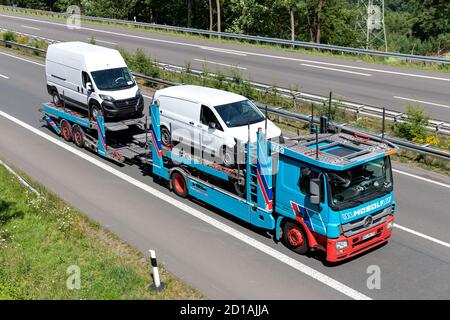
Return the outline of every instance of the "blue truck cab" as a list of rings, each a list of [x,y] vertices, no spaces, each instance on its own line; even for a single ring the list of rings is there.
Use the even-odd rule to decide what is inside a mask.
[[[309,247],[325,251],[327,261],[336,262],[349,258],[384,243],[391,237],[393,225],[395,207],[391,166],[389,156],[396,151],[395,146],[382,142],[373,141],[363,136],[354,136],[338,133],[330,134],[312,135],[289,141],[283,145],[272,144],[272,149],[278,153],[278,163],[275,186],[275,202],[274,211],[285,219],[297,221],[291,222],[281,230],[288,246],[295,251],[303,254]]]

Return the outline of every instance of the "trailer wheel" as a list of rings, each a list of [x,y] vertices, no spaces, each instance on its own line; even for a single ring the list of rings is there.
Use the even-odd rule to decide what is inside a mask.
[[[84,145],[85,135],[84,131],[80,126],[76,125],[74,126],[73,127],[73,138],[75,145],[76,145],[81,148],[84,148],[85,144]]]
[[[65,140],[69,142],[72,141],[72,136],[73,138],[72,131],[72,127],[68,121],[64,120],[63,119],[60,123],[61,132],[62,136]]]
[[[186,179],[185,178],[180,172],[176,171],[174,172],[173,172],[171,176],[171,180],[172,188],[175,194],[183,198],[186,198],[188,194],[187,185]]]
[[[301,226],[293,222],[288,221],[284,224],[283,231],[283,239],[288,248],[299,254],[305,254],[308,250],[309,246],[307,236],[305,232]]]

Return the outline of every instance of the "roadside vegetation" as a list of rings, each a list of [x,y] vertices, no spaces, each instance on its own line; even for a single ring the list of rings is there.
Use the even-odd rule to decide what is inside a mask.
[[[0,165],[0,299],[159,299],[203,299],[202,295],[168,273],[164,268],[160,268],[161,276],[166,285],[166,290],[160,293],[150,292],[150,286],[153,280],[150,275],[150,266],[148,258],[90,220],[36,183],[31,183],[41,194],[40,198],[20,183],[15,177]],[[74,274],[70,268],[67,274],[69,266],[78,266],[80,270],[80,289],[68,290],[66,283],[69,277]]]

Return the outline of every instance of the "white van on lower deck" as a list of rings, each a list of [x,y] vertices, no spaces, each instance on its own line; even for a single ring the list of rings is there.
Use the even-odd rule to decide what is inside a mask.
[[[198,86],[188,85],[179,85],[155,91],[154,99],[159,104],[160,110],[161,134],[162,143],[167,145],[171,143],[170,139],[199,147],[201,140],[201,147],[214,154],[219,155],[223,163],[228,166],[233,166],[235,162],[235,156],[232,151],[238,141],[245,143],[248,139],[250,127],[250,141],[255,142],[258,128],[265,129],[266,119],[264,115],[253,102],[243,96],[221,90]],[[268,119],[266,136],[270,139],[281,137],[281,130]]]

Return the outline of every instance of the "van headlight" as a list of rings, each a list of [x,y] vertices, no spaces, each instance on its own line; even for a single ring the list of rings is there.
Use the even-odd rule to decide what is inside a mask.
[[[345,239],[344,241],[340,241],[336,242],[336,244],[335,245],[337,250],[340,250],[344,249],[348,247],[348,243]]]
[[[101,99],[107,101],[114,102],[115,100],[114,98],[108,95],[100,95],[102,94],[99,95]]]

